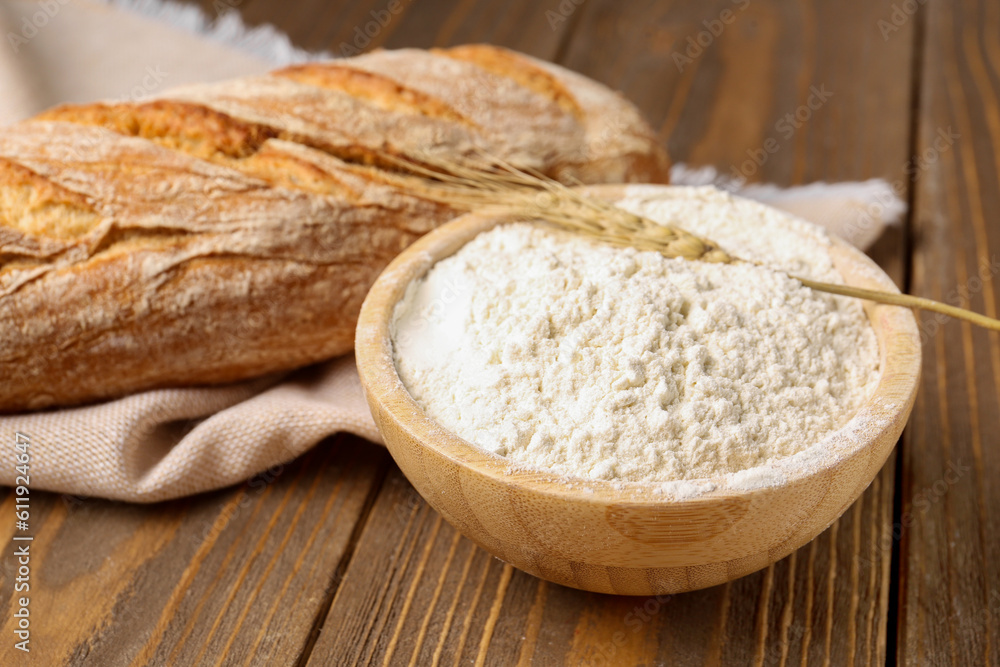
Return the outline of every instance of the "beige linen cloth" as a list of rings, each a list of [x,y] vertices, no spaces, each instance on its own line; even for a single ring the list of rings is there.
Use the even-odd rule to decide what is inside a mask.
[[[285,375],[214,387],[153,390],[97,405],[0,418],[0,441],[9,454],[0,457],[0,484],[15,484],[14,444],[17,432],[30,439],[30,488],[137,502],[155,502],[231,485],[298,456],[334,432],[347,431],[375,442],[381,442],[363,398],[353,358],[345,357]],[[245,31],[234,11],[207,18],[196,9],[152,0],[101,2],[94,0],[16,0],[0,4],[0,29],[6,43],[0,47],[0,123],[15,121],[59,102],[85,102],[100,99],[139,99],[166,87],[252,74],[308,57],[271,28]],[[676,167],[674,182],[719,184],[825,225],[864,248],[903,213],[903,205],[886,182],[822,184],[782,190],[769,186],[744,187],[720,180],[713,170]]]

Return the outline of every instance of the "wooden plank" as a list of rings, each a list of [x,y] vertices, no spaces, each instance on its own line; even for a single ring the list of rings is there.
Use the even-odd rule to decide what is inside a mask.
[[[487,626],[496,629],[493,601],[511,596],[519,601],[516,606],[525,618],[531,602],[531,591],[538,581],[524,573],[514,578],[512,569],[499,562],[462,537],[421,499],[396,469],[392,470],[380,493],[343,582],[310,659],[310,664],[349,664],[392,661],[421,664],[442,660],[449,664],[465,655],[475,656]]]
[[[450,46],[459,44],[486,42],[515,49],[548,60],[554,59],[561,45],[570,33],[574,22],[560,18],[552,19],[545,14],[550,10],[549,3],[542,3],[532,0],[512,0],[508,2],[471,2],[467,0],[430,0],[422,2],[404,17],[404,21],[385,43],[386,48],[417,47],[425,48]],[[550,3],[554,8],[558,3]]]
[[[558,11],[559,2],[551,3],[551,7],[541,6],[532,0],[511,0],[507,2],[478,2],[465,0],[363,0],[358,2],[306,0],[278,4],[251,0],[200,0],[200,4],[208,16],[213,17],[230,8],[238,10],[247,25],[271,24],[292,37],[296,46],[313,51],[325,51],[335,56],[347,56],[377,48],[440,47],[464,43],[485,42],[506,46],[540,57],[553,59],[574,24],[572,15],[564,16]]]
[[[178,501],[142,506],[37,492],[31,495],[31,548],[30,609],[33,664],[250,664],[293,665],[309,645],[315,621],[328,606],[339,580],[341,562],[350,556],[355,525],[367,512],[373,492],[384,475],[389,458],[383,449],[347,435],[324,443],[294,463],[261,474],[243,486]],[[5,609],[2,632],[13,638],[14,618],[12,519],[3,525],[5,546],[0,574],[0,608]],[[0,643],[0,665],[22,664],[23,654],[9,641]],[[14,516],[13,495],[8,495],[0,509],[8,517]]]
[[[900,661],[909,664],[997,664],[1000,659],[1000,528],[1000,336],[963,324],[921,316],[924,345],[924,378],[903,454],[901,573]],[[919,135],[920,175],[916,194],[913,292],[966,306],[995,316],[1000,308],[1000,223],[1000,60],[1000,7],[994,2],[932,2],[926,6],[926,38]]]
[[[859,501],[816,541],[770,568],[724,586],[665,599],[600,596],[551,585],[514,570],[470,544],[428,508],[394,470],[381,491],[311,657],[312,664],[373,662],[399,664],[745,664],[885,663],[889,599],[894,457]],[[715,165],[725,174],[740,166],[771,137],[779,146],[746,177],[783,183],[882,176],[894,180],[905,198],[913,25],[905,24],[887,41],[877,30],[878,19],[891,13],[891,3],[753,2],[698,5],[660,2],[622,4],[611,0],[586,2],[570,17],[578,23],[565,52],[565,64],[625,91],[661,129],[675,159]],[[671,54],[728,8],[746,6],[697,58],[680,72]],[[786,138],[779,121],[809,102],[812,86],[824,86],[834,94]],[[898,232],[879,245],[875,256],[899,282],[903,277],[903,234]]]
[[[767,664],[819,664],[825,659],[871,664],[884,662],[889,552],[882,547],[891,520],[892,490],[883,473],[845,518],[811,544],[771,568],[723,586],[671,597],[629,598],[586,593],[550,584],[510,568],[463,538],[426,505],[394,468],[376,503],[310,659],[310,664],[327,665],[335,658],[343,664],[454,664],[484,660],[486,664],[630,664],[645,661],[657,664],[745,663],[755,657]]]

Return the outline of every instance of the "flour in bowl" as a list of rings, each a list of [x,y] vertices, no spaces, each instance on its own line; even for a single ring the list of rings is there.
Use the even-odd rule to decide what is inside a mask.
[[[859,301],[812,291],[780,271],[749,264],[721,265],[666,258],[656,253],[612,247],[541,225],[517,222],[482,233],[410,286],[395,310],[392,331],[396,368],[407,390],[432,419],[471,443],[523,465],[577,477],[618,481],[662,482],[708,478],[743,471],[802,452],[845,424],[871,395],[879,379],[879,345]],[[713,187],[630,187],[622,206],[664,224],[672,224],[714,241],[732,255],[821,281],[843,282],[828,253],[829,240],[824,231],[771,208],[713,189]]]

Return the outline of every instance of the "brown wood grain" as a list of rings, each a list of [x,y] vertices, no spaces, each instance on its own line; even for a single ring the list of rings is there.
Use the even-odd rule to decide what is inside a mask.
[[[210,18],[228,10],[238,11],[247,25],[271,24],[292,37],[296,46],[312,51],[323,51],[335,56],[352,55],[377,48],[442,47],[459,44],[485,42],[513,48],[538,57],[554,59],[576,23],[571,12],[564,16],[559,11],[560,0],[539,3],[533,0],[510,0],[503,2],[468,0],[362,0],[357,2],[318,0],[296,0],[292,3],[261,0],[199,0],[199,4]]]
[[[925,342],[923,386],[903,453],[900,584],[900,659],[908,664],[1000,664],[1000,517],[1000,336],[965,325],[926,316],[921,318]],[[994,2],[933,2],[926,9],[926,41],[920,103],[918,186],[916,190],[913,291],[995,315],[1000,307],[1000,221],[1000,7]]]
[[[26,663],[11,641],[0,642],[0,665],[295,664],[310,642],[313,627],[339,583],[342,564],[351,553],[353,528],[368,510],[369,497],[383,477],[388,457],[382,449],[345,435],[326,442],[296,462],[267,471],[242,486],[181,501],[142,506],[36,492],[31,495],[32,559],[31,598],[33,662]],[[12,638],[12,547],[4,555],[0,583],[3,632]],[[13,517],[13,496],[9,493],[0,508]],[[12,530],[4,527],[7,545]]]

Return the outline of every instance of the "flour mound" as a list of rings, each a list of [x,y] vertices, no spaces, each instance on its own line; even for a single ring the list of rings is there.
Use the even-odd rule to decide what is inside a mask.
[[[878,381],[878,343],[859,301],[814,292],[782,272],[750,264],[722,265],[665,258],[656,253],[610,247],[538,224],[517,223],[484,232],[409,287],[393,318],[395,365],[406,388],[430,417],[471,443],[524,465],[572,476],[615,481],[662,482],[708,478],[747,470],[802,452],[845,424],[869,397]],[[663,223],[676,225],[716,241],[731,254],[818,279],[842,283],[828,255],[829,240],[821,230],[770,208],[709,188],[634,188],[623,206]]]

